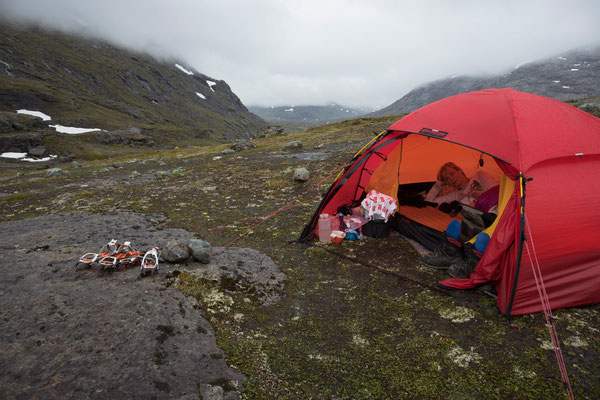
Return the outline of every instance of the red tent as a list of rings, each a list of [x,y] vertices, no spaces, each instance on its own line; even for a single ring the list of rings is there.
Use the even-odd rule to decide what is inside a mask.
[[[491,241],[470,279],[450,279],[440,282],[441,286],[464,289],[492,282],[498,293],[497,304],[501,312],[508,316],[535,312],[543,310],[533,270],[538,265],[552,309],[600,302],[600,180],[600,119],[557,100],[509,89],[491,89],[453,96],[428,105],[400,119],[350,161],[328,191],[312,219],[300,237],[301,241],[310,239],[316,232],[319,213],[335,213],[339,207],[359,199],[366,190],[374,188],[393,197],[399,185],[434,180],[439,166],[446,161],[454,161],[466,171],[479,168],[485,160],[485,170],[501,180],[499,214],[490,231]]]

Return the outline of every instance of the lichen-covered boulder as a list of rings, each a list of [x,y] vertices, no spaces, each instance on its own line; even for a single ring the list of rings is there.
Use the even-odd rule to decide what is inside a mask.
[[[307,181],[310,177],[310,172],[305,168],[295,168],[293,176],[294,180],[298,181],[303,182]]]
[[[59,176],[63,174],[63,170],[59,168],[50,168],[46,170],[46,176],[48,177],[52,177]]]
[[[293,141],[285,144],[282,149],[284,150],[282,151],[294,151],[301,150],[303,146],[303,143],[300,141]]]
[[[186,243],[173,241],[169,241],[166,246],[161,252],[163,257],[165,261],[172,263],[176,263],[183,262],[190,258],[190,250]]]
[[[162,179],[168,177],[172,175],[172,171],[158,170],[154,172],[154,175],[155,179]]]
[[[592,113],[595,112],[600,112],[600,103],[585,103],[577,107],[584,111]]]
[[[235,151],[241,151],[251,149],[256,147],[256,146],[252,141],[248,140],[242,140],[234,142],[231,146],[231,150],[232,149]]]

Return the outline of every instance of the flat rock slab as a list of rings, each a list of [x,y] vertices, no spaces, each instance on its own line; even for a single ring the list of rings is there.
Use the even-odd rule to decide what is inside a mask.
[[[219,392],[218,398],[233,399],[241,398],[238,390],[223,391],[213,382],[226,382],[240,389],[244,376],[226,363],[223,352],[218,348],[213,331],[198,309],[194,308],[196,301],[165,285],[167,281],[165,275],[175,267],[161,263],[160,274],[140,279],[138,268],[107,273],[91,270],[75,271],[75,263],[84,252],[96,252],[111,239],[129,240],[140,250],[155,245],[161,246],[172,240],[185,241],[192,235],[184,230],[159,230],[152,228],[152,217],[137,214],[93,215],[70,213],[0,223],[0,317],[2,324],[0,331],[0,398],[20,398],[197,398],[203,393]]]
[[[215,253],[208,264],[204,264],[196,262],[189,262],[179,267],[184,271],[189,272],[198,277],[210,280],[229,291],[245,292],[253,295],[263,305],[269,305],[277,303],[280,299],[280,294],[283,289],[284,282],[286,275],[280,271],[278,267],[271,258],[255,250],[247,248],[215,248]]]

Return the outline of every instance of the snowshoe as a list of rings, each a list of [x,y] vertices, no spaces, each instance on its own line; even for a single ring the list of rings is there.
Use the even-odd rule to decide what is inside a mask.
[[[159,259],[158,261],[159,255],[157,247],[153,247],[152,249],[146,252],[141,262],[141,277],[151,275],[157,272],[159,267]]]
[[[80,257],[80,258],[76,264],[76,269],[81,270],[79,269],[89,268],[98,258],[98,254],[94,253],[87,253]]]

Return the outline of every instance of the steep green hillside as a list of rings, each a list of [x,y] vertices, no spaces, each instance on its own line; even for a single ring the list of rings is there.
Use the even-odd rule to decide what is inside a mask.
[[[264,121],[249,112],[226,83],[192,70],[181,61],[159,61],[147,55],[115,47],[107,43],[29,27],[22,27],[0,22],[0,111],[13,112],[22,108],[41,111],[52,116],[52,123],[68,126],[101,128],[110,131],[135,127],[150,135],[155,143],[176,143],[188,140],[204,143],[229,141],[260,136],[266,125]]]

